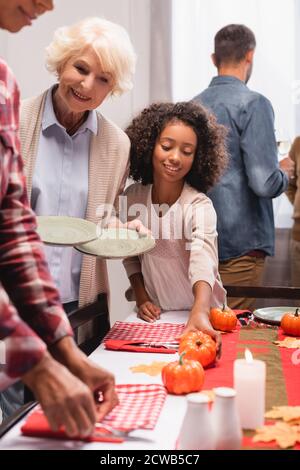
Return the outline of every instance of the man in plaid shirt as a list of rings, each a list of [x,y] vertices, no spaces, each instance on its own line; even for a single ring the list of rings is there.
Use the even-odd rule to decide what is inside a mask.
[[[114,387],[114,378],[109,372],[92,364],[77,347],[73,339],[71,327],[60,302],[58,293],[49,274],[43,251],[41,242],[36,232],[36,219],[28,203],[18,135],[19,121],[19,91],[13,75],[5,62],[0,59],[0,339],[5,340],[6,350],[6,367],[0,374],[0,391],[20,379],[35,393],[54,431],[64,424],[68,436],[91,434],[96,418],[100,419],[116,405],[118,400]],[[53,0],[0,0],[0,27],[12,32],[19,31],[23,26],[28,25],[39,15],[53,8]],[[102,392],[103,400],[98,408],[98,417],[93,395],[98,392]]]

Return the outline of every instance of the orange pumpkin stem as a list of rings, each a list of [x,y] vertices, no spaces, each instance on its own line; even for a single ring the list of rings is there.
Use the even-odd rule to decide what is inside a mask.
[[[299,312],[299,308],[296,308],[295,315],[295,317],[299,317],[299,313],[297,312]]]
[[[196,343],[197,346],[201,346],[203,344],[201,340],[197,340]]]

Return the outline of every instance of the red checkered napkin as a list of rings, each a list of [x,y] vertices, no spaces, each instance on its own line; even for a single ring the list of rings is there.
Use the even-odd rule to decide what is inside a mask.
[[[128,340],[151,342],[165,342],[172,341],[182,334],[185,326],[184,324],[166,323],[155,324],[127,322],[123,322],[117,321],[105,337],[104,342],[109,339]]]
[[[116,429],[126,430],[127,431],[139,428],[146,429],[154,429],[166,397],[167,393],[164,387],[159,384],[125,384],[121,385],[117,385],[116,388],[120,404],[114,408],[112,412],[102,421],[103,425],[107,424]]]
[[[77,440],[89,442],[99,442],[120,443],[124,441],[122,437],[114,436],[110,431],[103,429],[95,429],[93,435],[87,437],[77,436],[71,438],[67,436],[62,426],[58,431],[53,431],[50,427],[47,419],[40,407],[41,406],[37,406],[32,412],[30,412],[21,428],[22,435],[33,437],[37,437],[73,440]]]

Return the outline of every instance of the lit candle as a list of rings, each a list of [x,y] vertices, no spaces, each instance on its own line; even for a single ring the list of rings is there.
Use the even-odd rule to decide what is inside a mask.
[[[242,429],[256,429],[264,424],[265,400],[266,363],[260,360],[254,360],[250,350],[246,349],[245,352],[245,359],[237,359],[234,363],[234,387],[237,393],[236,397],[237,405],[240,417],[241,425]]]

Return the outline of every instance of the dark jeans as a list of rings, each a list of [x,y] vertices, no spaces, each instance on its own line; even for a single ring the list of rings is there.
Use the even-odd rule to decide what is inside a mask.
[[[23,382],[19,381],[9,387],[0,393],[0,407],[2,411],[2,421],[10,416],[22,406],[25,404],[24,393],[24,388]],[[78,301],[70,302],[63,305],[64,309],[67,315],[78,308]]]

